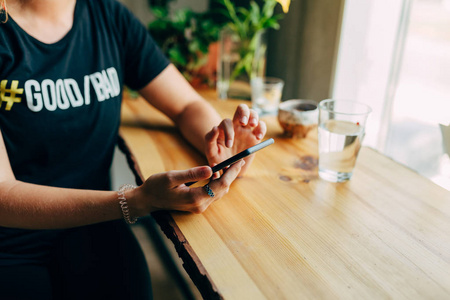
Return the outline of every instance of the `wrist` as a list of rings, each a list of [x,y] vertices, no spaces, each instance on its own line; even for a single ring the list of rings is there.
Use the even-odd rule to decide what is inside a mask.
[[[148,215],[151,211],[148,205],[148,201],[147,201],[146,197],[143,196],[142,192],[142,188],[143,187],[139,186],[137,187],[129,190],[125,192],[125,196],[127,199],[131,215],[140,218],[138,217],[143,217]]]
[[[136,188],[136,186],[130,184],[126,184],[121,186],[117,192],[119,202],[119,206],[122,214],[123,219],[129,224],[133,224],[136,223],[138,217],[143,216],[138,213],[139,209],[136,209],[136,203],[134,195]]]

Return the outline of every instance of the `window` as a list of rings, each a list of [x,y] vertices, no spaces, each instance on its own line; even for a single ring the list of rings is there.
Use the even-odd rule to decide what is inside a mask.
[[[450,124],[450,0],[373,0],[369,1],[347,0],[345,5],[341,35],[333,92],[333,97],[356,99],[372,106],[373,111],[367,130],[365,144],[374,148],[450,190],[450,160],[443,147],[443,135],[439,126]]]

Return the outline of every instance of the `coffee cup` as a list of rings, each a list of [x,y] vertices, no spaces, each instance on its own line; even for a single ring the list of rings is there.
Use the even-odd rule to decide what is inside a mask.
[[[317,102],[312,100],[296,99],[292,99],[280,103],[278,111],[278,120],[280,124],[284,131],[284,135],[288,137],[295,138],[305,138],[310,130],[317,127],[318,121],[318,113]]]

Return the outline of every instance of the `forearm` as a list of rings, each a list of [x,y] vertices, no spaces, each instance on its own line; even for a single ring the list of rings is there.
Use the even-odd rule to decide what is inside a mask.
[[[219,125],[221,119],[217,112],[205,101],[200,100],[190,103],[174,121],[184,137],[195,147],[201,152],[204,153],[205,147],[205,135],[215,126]]]
[[[72,189],[56,188],[31,184],[15,180],[0,182],[0,226],[30,229],[50,229],[67,228],[85,225],[122,218],[121,217],[121,212],[116,192],[106,191],[80,190]]]
[[[213,126],[217,126],[221,122],[221,118],[208,102],[207,102],[198,94],[173,65],[170,65],[146,86],[139,91],[142,96],[152,105],[162,112],[172,120],[173,120],[185,138],[194,146],[203,153],[204,151],[204,138],[206,133],[211,130]]]

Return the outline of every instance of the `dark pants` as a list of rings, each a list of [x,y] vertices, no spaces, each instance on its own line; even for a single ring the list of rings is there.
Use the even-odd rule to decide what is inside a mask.
[[[75,299],[152,299],[152,295],[150,277],[146,261],[138,243],[127,225],[122,221],[114,221],[67,230],[57,242],[50,258],[51,263],[0,267],[0,299],[10,300],[15,299],[25,300],[30,299],[62,299],[66,300]]]

